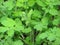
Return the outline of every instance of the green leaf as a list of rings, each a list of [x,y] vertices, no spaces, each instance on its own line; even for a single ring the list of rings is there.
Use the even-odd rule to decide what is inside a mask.
[[[42,26],[43,28],[42,24],[38,24],[34,26],[34,29],[41,30],[43,29]]]
[[[41,0],[36,0],[36,2],[39,6],[44,7],[47,5]]]
[[[56,37],[53,33],[49,33],[48,38],[47,36],[47,40],[52,41],[53,41],[57,38]]]
[[[32,26],[36,26],[35,25],[40,23],[40,22],[35,20],[31,20],[30,23]]]
[[[45,17],[43,19],[42,17],[41,23],[44,25],[48,25],[48,19],[49,18]]]
[[[7,33],[9,37],[15,36],[14,35],[14,30],[8,30]]]
[[[27,0],[17,0],[18,2],[22,2],[22,3],[26,1],[29,1]]]
[[[0,34],[0,41],[1,39],[2,38],[5,36],[3,34]]]
[[[3,2],[3,0],[0,0],[0,4],[4,3]]]
[[[18,25],[15,26],[15,31],[19,31],[20,32],[22,30],[24,30],[24,26]]]
[[[27,33],[31,32],[31,28],[29,27],[27,28],[26,28],[23,30],[22,31],[23,33]]]
[[[16,17],[20,17],[22,15],[22,11],[14,11],[12,16]]]
[[[28,0],[28,6],[32,7],[35,3],[35,0]]]
[[[58,15],[58,11],[56,9],[52,8],[49,10],[49,13],[54,16],[57,15]]]
[[[39,23],[35,25],[34,28],[35,29],[39,31],[43,31],[43,29],[47,29],[47,26],[42,24],[43,23]]]
[[[34,19],[35,18],[41,18],[41,12],[40,11],[35,9],[33,12],[32,18]]]
[[[9,45],[9,43],[7,42],[5,42],[4,45]]]
[[[36,41],[39,42],[44,39],[47,38],[48,34],[46,33],[40,33],[42,34],[38,34],[36,38]]]
[[[24,30],[24,26],[22,24],[21,20],[18,18],[16,18],[15,21],[16,22],[15,27],[14,26],[15,31],[19,31],[20,32],[22,30]]]
[[[28,8],[27,3],[25,3],[29,0],[17,0],[16,5],[18,7]]]
[[[9,10],[12,10],[13,6],[14,8],[14,3],[11,1],[7,1],[3,3],[4,7],[5,7]]]
[[[33,13],[33,9],[29,10],[29,11],[27,15],[28,19],[29,17],[30,19]]]
[[[16,24],[14,25],[22,25],[22,21],[18,18],[16,18],[15,21]]]
[[[15,25],[15,21],[13,19],[6,17],[2,17],[1,20],[1,24],[7,27],[13,27]]]
[[[7,27],[2,27],[1,25],[0,30],[0,34],[2,32],[3,33],[9,30],[9,28]]]
[[[60,22],[59,17],[58,19],[54,19],[53,21],[53,25],[58,25]]]
[[[0,45],[3,45],[3,42],[0,42]]]
[[[24,4],[17,1],[16,6],[18,7],[22,7],[23,5]]]
[[[59,45],[60,43],[60,38],[58,38],[51,44],[54,45]]]
[[[3,40],[4,41],[4,45],[13,45],[13,41],[9,36],[5,41]]]
[[[18,41],[14,41],[13,45],[23,45],[23,42],[20,40],[16,40]]]

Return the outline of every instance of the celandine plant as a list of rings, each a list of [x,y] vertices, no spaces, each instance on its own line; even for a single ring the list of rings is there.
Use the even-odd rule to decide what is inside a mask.
[[[0,45],[60,45],[60,0],[0,0]]]

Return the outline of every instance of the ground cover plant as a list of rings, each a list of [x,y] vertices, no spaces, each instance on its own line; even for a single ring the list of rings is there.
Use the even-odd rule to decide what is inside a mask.
[[[0,0],[0,45],[60,45],[60,0]]]

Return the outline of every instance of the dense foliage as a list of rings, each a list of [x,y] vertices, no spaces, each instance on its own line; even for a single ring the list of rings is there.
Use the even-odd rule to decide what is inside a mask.
[[[60,45],[60,0],[0,0],[0,45]]]

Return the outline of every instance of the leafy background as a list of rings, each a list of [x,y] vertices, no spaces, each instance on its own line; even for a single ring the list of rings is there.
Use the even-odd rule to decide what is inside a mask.
[[[0,0],[0,45],[60,45],[60,0]]]

